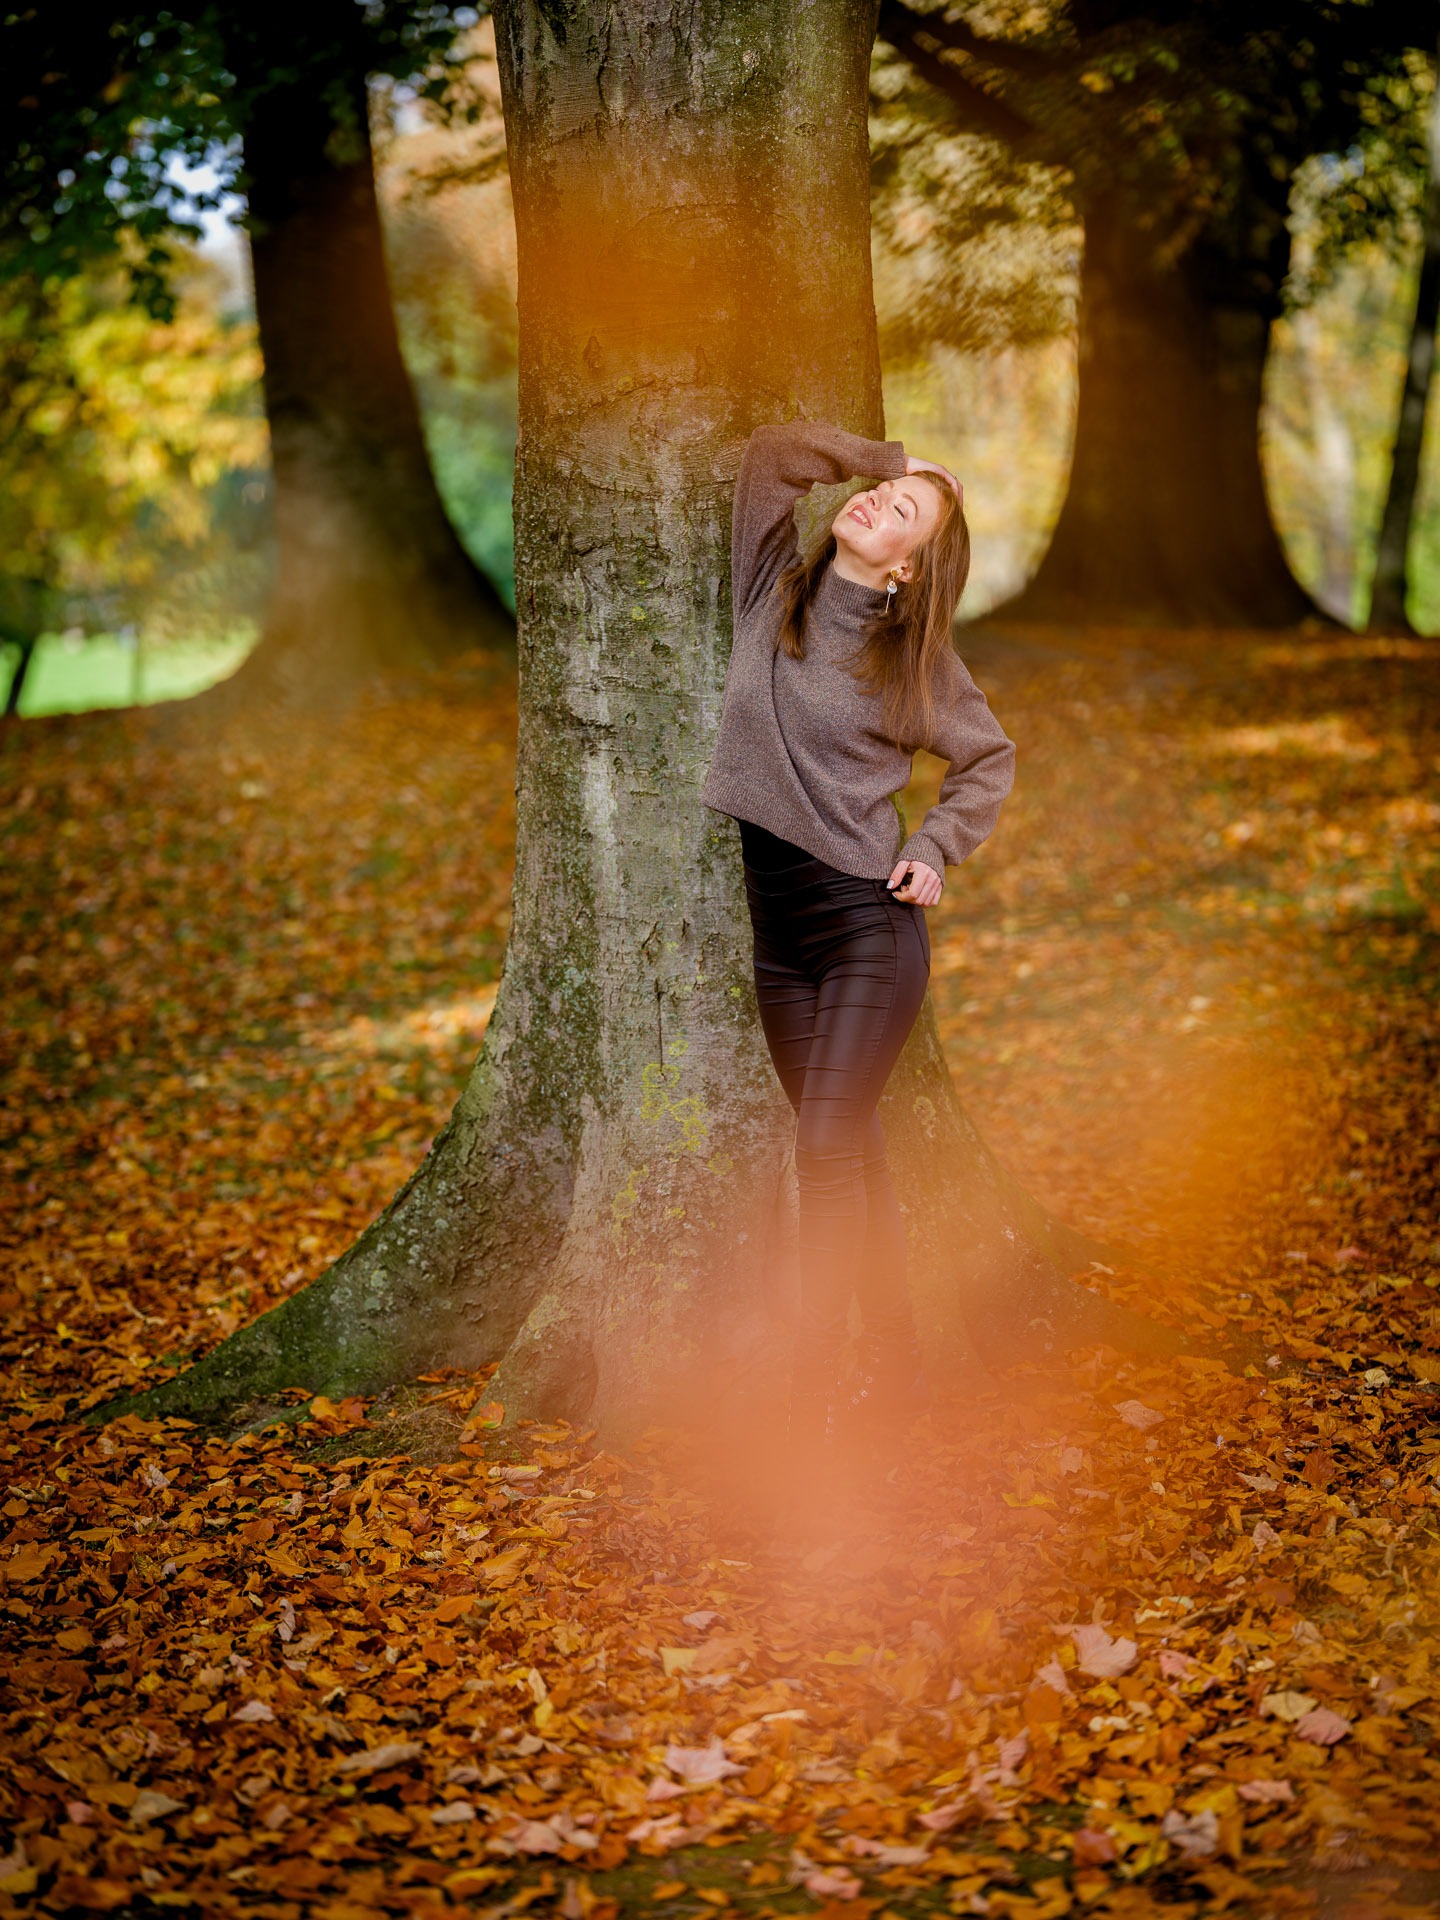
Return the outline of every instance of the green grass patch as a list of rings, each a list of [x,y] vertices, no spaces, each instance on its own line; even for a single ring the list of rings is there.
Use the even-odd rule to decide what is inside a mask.
[[[235,671],[253,646],[255,634],[241,628],[225,636],[159,641],[138,646],[121,635],[99,634],[73,640],[57,634],[41,636],[23,689],[19,710],[22,717],[149,704],[187,697],[202,691]],[[5,649],[0,659],[0,692],[7,696],[17,660],[13,649]]]

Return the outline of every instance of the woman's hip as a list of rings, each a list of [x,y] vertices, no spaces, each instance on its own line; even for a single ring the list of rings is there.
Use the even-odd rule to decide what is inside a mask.
[[[928,932],[922,907],[895,899],[883,880],[846,874],[817,859],[783,874],[756,874],[746,868],[746,888],[757,959],[777,960],[820,975],[839,961],[871,958],[880,961],[900,953],[911,967],[917,960],[928,973],[930,961]]]

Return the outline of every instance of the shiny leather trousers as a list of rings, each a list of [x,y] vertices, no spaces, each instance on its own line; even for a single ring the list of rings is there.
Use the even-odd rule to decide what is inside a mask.
[[[799,1192],[799,1320],[795,1361],[797,1381],[833,1380],[844,1341],[850,1301],[858,1295],[866,1333],[901,1340],[913,1335],[903,1219],[891,1180],[877,1107],[881,1093],[924,1001],[931,964],[925,909],[895,899],[883,881],[849,875],[749,822],[740,821],[747,896],[754,934],[754,970],[759,1011],[772,1061],[797,1118],[795,1158]]]

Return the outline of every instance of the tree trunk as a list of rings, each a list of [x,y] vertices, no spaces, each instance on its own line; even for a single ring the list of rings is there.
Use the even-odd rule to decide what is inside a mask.
[[[329,1393],[371,1391],[436,1365],[501,1361],[493,1390],[511,1414],[567,1414],[620,1441],[647,1422],[729,1404],[782,1378],[794,1203],[793,1118],[767,1056],[757,1013],[737,832],[699,802],[717,727],[729,648],[729,504],[741,449],[753,425],[799,411],[878,435],[883,425],[869,272],[866,91],[872,0],[746,0],[714,14],[697,0],[641,0],[625,9],[512,0],[495,12],[519,239],[520,430],[515,501],[520,675],[515,912],[502,984],[474,1075],[428,1157],[383,1215],[326,1275],[145,1400],[146,1408],[203,1412],[295,1385]],[[928,999],[881,1105],[899,1190],[909,1197],[914,1277],[933,1352],[1035,1357],[1096,1338],[1175,1351],[1181,1339],[1104,1303],[1066,1276],[1092,1252],[1013,1185],[976,1136],[953,1091]]]
[[[15,647],[17,656],[8,685],[4,711],[7,718],[17,716],[26,683],[42,634],[48,629],[56,598],[43,580],[0,572],[0,643]]]
[[[1407,611],[1409,546],[1419,479],[1426,413],[1440,313],[1440,51],[1437,47],[1437,88],[1432,98],[1429,135],[1430,172],[1423,221],[1423,249],[1391,475],[1378,545],[1368,632],[1414,633]]]
[[[1234,268],[1200,242],[1171,268],[1153,263],[1153,241],[1119,195],[1087,205],[1079,339],[1076,438],[1068,489],[1049,548],[1032,582],[994,617],[1076,623],[1281,627],[1317,611],[1291,572],[1268,510],[1260,461],[1259,422],[1269,323],[1264,301],[1233,297]]]
[[[1354,440],[1333,379],[1333,363],[1326,365],[1325,342],[1319,318],[1312,307],[1295,312],[1292,323],[1306,405],[1311,464],[1311,485],[1318,502],[1320,566],[1315,592],[1316,601],[1348,624],[1354,599],[1356,495],[1356,464]]]
[[[365,75],[357,70],[348,84],[351,126],[338,129],[331,103],[311,77],[269,87],[244,135],[255,296],[274,472],[277,567],[260,643],[228,687],[230,697],[260,693],[287,703],[322,702],[375,671],[436,664],[472,646],[514,650],[514,623],[497,591],[468,557],[445,514],[432,476],[413,390],[400,351],[387,279],[368,128]],[[284,51],[253,27],[235,32],[234,61],[246,85],[284,68]]]
[[[7,718],[18,715],[24,688],[37,646],[39,635],[0,630],[0,639],[16,648],[17,657],[9,680],[4,711]]]

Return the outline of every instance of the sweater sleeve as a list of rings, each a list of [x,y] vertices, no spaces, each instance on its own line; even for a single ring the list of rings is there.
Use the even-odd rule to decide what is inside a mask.
[[[986,698],[956,654],[954,683],[923,746],[950,762],[936,802],[898,852],[897,860],[921,860],[943,878],[946,864],[959,866],[993,831],[1003,803],[1014,784],[1016,749],[989,709]]]
[[[876,442],[829,425],[800,421],[756,427],[745,448],[735,488],[732,527],[732,584],[734,613],[738,619],[766,593],[785,566],[797,556],[798,546],[793,514],[796,501],[818,483],[837,483],[856,475],[890,478],[904,477],[906,458],[902,442]]]

